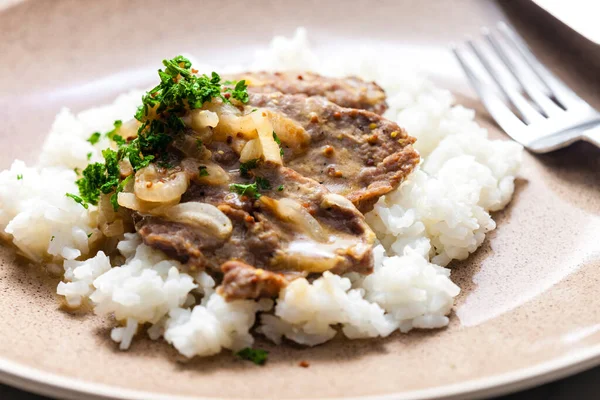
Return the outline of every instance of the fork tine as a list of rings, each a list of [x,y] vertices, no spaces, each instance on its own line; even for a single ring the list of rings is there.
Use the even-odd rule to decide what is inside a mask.
[[[522,38],[504,22],[499,22],[497,26],[503,37],[512,43],[548,91],[560,104],[565,109],[572,105],[583,102],[583,100],[574,92],[570,89],[559,79],[538,61]]]
[[[558,114],[564,110],[559,107],[540,90],[532,85],[528,79],[524,79],[522,75],[508,55],[494,33],[486,28],[482,32],[496,54],[504,64],[531,99],[537,104],[547,117]]]
[[[489,85],[482,83],[477,77],[474,72],[468,64],[459,50],[453,45],[452,50],[468,79],[488,111],[494,119],[501,127],[507,133],[517,141],[522,141],[519,134],[525,125],[522,121],[517,118],[496,94]]]
[[[467,43],[486,70],[500,89],[518,111],[521,115],[523,120],[526,124],[530,124],[534,122],[544,120],[544,119],[527,101],[518,91],[512,88],[510,84],[503,79],[494,68],[488,58],[471,39]]]

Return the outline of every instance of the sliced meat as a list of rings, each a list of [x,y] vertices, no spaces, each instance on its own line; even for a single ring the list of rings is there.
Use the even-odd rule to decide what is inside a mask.
[[[235,260],[229,260],[221,266],[221,270],[224,274],[222,283],[217,292],[222,295],[226,300],[239,299],[256,299],[262,297],[276,297],[281,289],[287,285],[288,279],[283,273],[276,273],[262,269],[258,269],[243,262]]]
[[[246,80],[249,93],[267,93],[280,92],[286,94],[304,94],[308,96],[323,96],[330,101],[343,107],[367,110],[379,114],[383,114],[387,108],[385,91],[374,82],[368,82],[356,77],[335,78],[322,76],[311,72],[245,72],[228,78],[234,80]]]
[[[345,108],[339,106],[321,97],[307,97],[303,95],[285,95],[278,93],[256,94],[250,96],[250,107],[257,107],[268,115],[283,144],[284,156],[284,164],[304,176],[312,178],[325,185],[330,191],[343,195],[352,201],[362,213],[370,211],[378,198],[396,188],[412,171],[420,161],[419,154],[411,145],[416,141],[395,123],[369,111]]]
[[[307,81],[305,86],[285,87],[291,76],[273,74],[270,91],[277,81],[280,90],[302,94],[250,93],[249,103],[213,101],[180,117],[186,127],[171,143],[158,162],[136,172],[135,180],[119,196],[119,204],[135,211],[135,226],[145,243],[179,260],[190,270],[204,269],[222,284],[217,290],[228,300],[275,296],[291,279],[329,271],[336,273],[357,272],[365,275],[372,271],[375,235],[366,223],[362,213],[370,210],[379,197],[395,189],[419,162],[419,155],[411,146],[415,140],[396,124],[371,111],[342,107],[327,99],[357,106],[366,102],[374,108],[378,103],[358,89],[353,92],[341,84],[340,89],[330,80],[310,74],[297,81]],[[363,82],[358,87],[369,86]]]
[[[196,202],[214,205],[230,219],[233,229],[228,237],[218,239],[201,227],[167,220],[164,216],[138,214],[136,228],[146,244],[160,250],[184,263],[191,269],[205,269],[214,273],[225,273],[223,292],[228,299],[255,297],[261,295],[270,296],[275,288],[284,285],[290,275],[295,277],[299,274],[318,273],[328,270],[336,273],[353,272],[370,273],[373,267],[372,248],[375,236],[364,220],[363,215],[344,197],[329,192],[324,186],[285,167],[263,163],[252,169],[248,178],[241,177],[237,171],[230,171],[231,181],[241,185],[251,184],[260,178],[262,185],[258,193],[237,194],[231,192],[228,186],[193,184],[183,197],[182,202]],[[252,268],[257,268],[272,272],[277,275],[266,274],[260,283],[254,272],[246,267],[228,267],[226,272],[222,266],[234,259]]]

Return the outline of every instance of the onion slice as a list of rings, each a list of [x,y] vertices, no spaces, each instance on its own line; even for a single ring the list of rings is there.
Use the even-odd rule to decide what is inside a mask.
[[[189,185],[189,180],[187,174],[182,171],[161,173],[152,163],[146,167],[141,169],[136,173],[134,187],[134,192],[137,197],[142,200],[152,202],[157,202],[161,203],[170,202],[181,197],[185,192]]]
[[[250,160],[257,159],[261,158],[262,154],[262,148],[259,139],[252,139],[245,144],[241,152],[240,157],[240,162],[246,162]]]
[[[232,232],[232,224],[230,219],[221,211],[213,205],[205,203],[195,202],[186,202],[165,209],[163,215],[168,219],[172,221],[195,226],[205,229],[218,238],[224,239],[230,236]]]
[[[262,149],[263,156],[265,161],[274,163],[278,165],[282,165],[282,161],[279,144],[275,143],[273,126],[266,117],[266,113],[252,113],[251,115],[256,125],[258,136]]]
[[[289,222],[294,225],[295,228],[317,241],[326,243],[328,240],[328,236],[319,223],[300,203],[288,198],[281,198],[280,200],[276,200],[264,195],[259,198],[260,203],[273,211],[280,220]]]

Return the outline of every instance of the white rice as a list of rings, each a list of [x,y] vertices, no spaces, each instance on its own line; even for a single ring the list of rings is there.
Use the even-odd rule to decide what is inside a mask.
[[[0,231],[33,261],[63,265],[65,273],[56,291],[73,307],[89,301],[97,314],[114,316],[122,325],[113,329],[110,337],[126,350],[142,323],[153,324],[146,332],[153,340],[162,337],[186,357],[213,355],[224,349],[236,350],[253,345],[252,331],[257,313],[261,313],[257,331],[278,344],[283,338],[307,345],[317,345],[331,339],[339,332],[351,339],[387,336],[397,330],[407,332],[414,328],[430,329],[445,327],[459,289],[450,279],[450,270],[443,267],[454,259],[465,259],[482,244],[486,233],[496,228],[489,212],[502,209],[509,202],[514,190],[514,179],[520,167],[522,148],[514,142],[488,140],[486,131],[474,122],[474,111],[453,105],[453,96],[418,74],[406,72],[402,61],[379,64],[367,49],[344,59],[320,59],[310,50],[305,30],[299,29],[292,39],[276,37],[268,49],[259,52],[252,63],[227,70],[262,69],[273,70],[310,69],[325,75],[341,76],[353,74],[376,81],[386,89],[389,106],[386,117],[396,121],[417,139],[416,146],[425,161],[399,189],[381,198],[367,218],[382,244],[375,248],[375,271],[366,277],[354,273],[341,276],[328,273],[311,283],[304,279],[295,280],[281,292],[276,302],[243,300],[228,303],[214,291],[215,281],[204,272],[193,276],[180,272],[179,263],[144,245],[137,234],[127,234],[117,247],[126,261],[120,266],[111,267],[109,258],[102,252],[88,254],[97,232],[95,207],[86,209],[65,196],[66,192],[77,193],[73,168],[85,168],[89,154],[92,162],[102,160],[101,150],[109,144],[103,137],[95,146],[86,141],[92,132],[110,130],[114,120],[131,118],[139,103],[142,91],[135,91],[118,97],[114,103],[74,115],[66,108],[60,112],[43,147],[39,165],[34,168],[16,160],[9,170],[0,172]],[[203,65],[198,69],[209,72],[213,68]]]

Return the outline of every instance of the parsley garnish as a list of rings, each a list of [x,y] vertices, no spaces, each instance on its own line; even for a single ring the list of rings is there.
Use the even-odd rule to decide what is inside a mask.
[[[209,78],[205,75],[197,76],[191,68],[191,62],[183,56],[178,56],[170,60],[163,60],[164,70],[157,70],[161,82],[142,97],[142,104],[135,114],[135,118],[141,122],[136,138],[128,142],[121,136],[116,134],[122,125],[120,120],[114,121],[114,129],[105,135],[119,145],[117,152],[110,149],[103,151],[105,163],[94,163],[87,166],[83,173],[83,177],[76,181],[79,188],[81,203],[97,205],[101,193],[106,194],[115,192],[111,198],[114,209],[118,207],[116,193],[124,189],[125,181],[121,181],[118,165],[120,160],[128,159],[135,172],[159,158],[165,167],[171,167],[161,155],[177,134],[183,133],[185,126],[181,117],[187,110],[199,108],[205,103],[217,97],[228,104],[229,100],[222,94],[227,90],[222,87],[220,76],[214,71]],[[231,91],[231,97],[246,103],[247,95],[245,82],[239,81]],[[101,134],[96,131],[89,140],[94,145],[99,139]],[[202,141],[197,141],[198,148],[202,146]]]
[[[92,156],[92,152],[88,152],[86,156],[88,161],[90,160]]]
[[[87,234],[87,237],[90,238],[92,236],[93,232],[89,232],[91,233]]]
[[[242,196],[246,195],[254,197],[256,199],[260,198],[261,194],[260,195],[259,190],[266,190],[271,189],[271,184],[267,179],[260,177],[256,177],[255,182],[250,184],[229,184],[230,191],[234,192]]]
[[[284,190],[284,185],[282,184],[283,185],[279,185],[277,189],[277,191],[281,191],[280,192]]]
[[[93,145],[95,145],[99,140],[101,136],[100,132],[95,132],[86,140]]]
[[[256,177],[256,183],[259,189],[266,190],[267,190],[271,189],[271,185],[269,181],[267,179],[260,177]]]
[[[241,358],[252,362],[257,365],[264,365],[268,358],[268,351],[261,349],[253,349],[248,347],[235,354]]]
[[[200,165],[199,168],[199,176],[201,177],[208,176],[209,174],[206,166]]]
[[[86,204],[84,200],[80,197],[76,195],[70,193],[66,193],[66,196],[71,198],[76,202],[80,204],[86,209],[88,208],[88,204]]]
[[[55,238],[54,234],[53,236],[52,234],[50,241],[53,241]]]
[[[235,86],[233,90],[229,89],[231,88],[226,89],[227,91],[231,93],[231,97],[238,100],[243,103],[247,103],[249,100],[249,96],[247,90],[247,85],[244,79],[240,81],[235,84]]]
[[[17,180],[22,180],[23,179],[23,175],[21,174],[17,174]]]
[[[249,170],[256,168],[258,163],[261,160],[257,158],[256,159],[252,159],[243,163],[240,164],[240,172],[241,176],[246,178],[249,177]]]
[[[112,139],[119,147],[124,145],[126,142],[124,138],[122,136],[118,135],[114,135],[112,138]]]
[[[110,140],[114,140],[114,138],[116,135],[117,130],[122,126],[122,121],[120,120],[115,120],[113,124],[114,128],[110,131],[106,133],[106,137],[110,139]]]
[[[273,133],[273,137],[275,141],[278,145],[280,148],[280,155],[283,156],[284,154],[284,152],[282,148],[281,147],[281,140],[280,140],[274,130]]]
[[[256,181],[255,183],[249,184],[231,184],[229,185],[230,191],[234,192],[242,196],[246,195],[255,197],[257,199],[261,197],[260,193],[258,193],[258,187]]]

